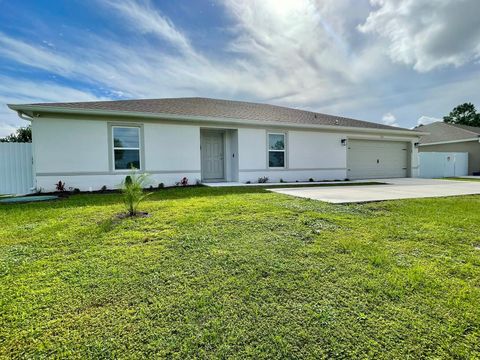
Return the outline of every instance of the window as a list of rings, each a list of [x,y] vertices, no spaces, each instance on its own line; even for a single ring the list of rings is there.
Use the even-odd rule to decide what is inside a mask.
[[[112,127],[113,137],[114,168],[114,170],[128,170],[132,168],[141,169],[140,158],[140,127],[121,127],[115,126]]]
[[[268,150],[268,162],[270,168],[285,168],[285,134],[281,133],[269,133],[268,136],[269,147]]]

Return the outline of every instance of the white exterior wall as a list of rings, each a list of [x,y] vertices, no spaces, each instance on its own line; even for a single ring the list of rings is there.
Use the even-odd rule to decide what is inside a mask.
[[[158,171],[173,171],[182,172],[178,170],[200,172],[201,167],[200,144],[200,126],[185,126],[168,124],[146,123],[144,126],[145,152],[145,169],[147,172]]]
[[[55,184],[59,181],[65,182],[67,188],[78,188],[83,191],[98,190],[104,186],[110,189],[117,188],[125,177],[128,171],[112,171],[109,159],[109,154],[112,150],[109,145],[110,129],[108,120],[69,120],[40,118],[33,121],[33,137],[36,179],[36,188],[47,192],[55,190]],[[158,123],[137,123],[143,127],[143,142],[144,160],[143,169],[151,174],[152,186],[157,186],[161,181],[166,186],[171,186],[180,181],[183,177],[187,177],[193,185],[200,177],[200,126],[162,124]],[[116,126],[122,122],[113,121]],[[131,126],[133,122],[124,122]]]
[[[107,123],[102,121],[69,120],[51,119],[43,119],[32,121],[32,130],[36,173],[86,172],[84,171],[93,172],[108,171],[109,167],[108,158],[108,130]]]
[[[239,154],[239,182],[257,182],[259,177],[267,176],[271,182],[278,182],[281,178],[285,181],[308,181],[311,177],[315,180],[342,180],[346,178],[346,147],[341,145],[341,140],[345,135],[338,133],[330,133],[315,131],[290,131],[258,129],[246,129],[240,128],[238,132]],[[286,135],[286,167],[281,169],[268,169],[267,137],[269,132],[278,133],[283,131]]]
[[[36,180],[36,188],[45,191],[55,191],[55,184],[60,180],[65,182],[67,188],[78,188],[83,191],[98,190],[104,185],[110,189],[118,187],[127,172],[112,171],[110,162],[112,156],[110,126],[123,123],[129,127],[133,124],[142,126],[143,142],[142,148],[143,156],[142,168],[152,175],[152,185],[156,186],[161,182],[168,186],[172,186],[184,177],[188,178],[190,183],[194,183],[201,178],[200,125],[136,120],[126,121],[51,119],[42,117],[33,119],[33,137]],[[412,145],[418,138],[406,137],[401,138],[369,134],[358,134],[312,130],[287,130],[224,126],[210,126],[212,128],[225,129],[227,142],[224,155],[227,159],[226,172],[226,181],[257,182],[259,177],[267,176],[270,182],[286,181],[331,180],[342,180],[347,178],[347,146],[342,145],[341,139],[357,138],[407,141],[411,143],[410,176],[418,177],[418,164],[417,149]],[[268,161],[267,136],[268,132],[284,132],[286,136],[286,167],[281,169],[268,169]]]

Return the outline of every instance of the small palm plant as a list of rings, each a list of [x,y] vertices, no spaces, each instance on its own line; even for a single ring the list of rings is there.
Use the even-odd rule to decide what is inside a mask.
[[[152,193],[145,193],[143,188],[146,188],[150,182],[149,174],[145,173],[137,174],[133,168],[132,173],[125,178],[121,185],[121,188],[123,196],[123,200],[129,216],[136,216],[138,212],[137,210],[140,203],[142,201]]]

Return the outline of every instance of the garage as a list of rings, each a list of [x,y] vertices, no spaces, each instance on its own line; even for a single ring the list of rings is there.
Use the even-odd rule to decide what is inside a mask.
[[[364,140],[348,139],[347,160],[348,178],[353,179],[384,178],[399,178],[408,176],[407,170],[408,166],[408,148],[409,144],[406,142],[388,141]]]

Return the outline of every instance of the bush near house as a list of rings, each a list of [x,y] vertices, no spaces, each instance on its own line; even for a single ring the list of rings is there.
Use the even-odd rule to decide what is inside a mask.
[[[480,316],[480,245],[478,213],[472,210],[480,207],[480,196],[395,201],[357,205],[334,205],[271,193],[255,187],[233,188],[185,187],[155,192],[141,206],[152,215],[148,218],[132,217],[120,220],[114,216],[123,210],[122,194],[75,195],[58,202],[0,206],[0,358],[241,358],[270,359],[299,358],[373,358],[377,359],[432,358],[480,358]]]

